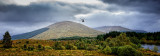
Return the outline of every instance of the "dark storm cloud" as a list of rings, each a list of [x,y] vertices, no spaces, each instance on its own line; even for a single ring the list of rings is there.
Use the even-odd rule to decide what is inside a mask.
[[[88,13],[92,11],[92,9],[95,9],[96,7],[96,6],[84,4],[73,4],[61,2],[42,2],[40,3],[33,3],[29,5],[25,6],[18,5],[12,4],[2,4],[1,2],[0,7],[0,38],[2,38],[2,34],[6,31],[9,31],[11,34],[12,35],[18,34],[31,31],[48,26],[49,25],[59,21],[71,20],[75,20],[74,15],[79,14],[83,14]]]
[[[54,19],[59,20],[67,20],[72,18],[70,17],[72,17],[76,14],[82,13],[86,13],[90,12],[90,10],[83,8],[82,7],[91,8],[91,6],[75,4],[75,5],[70,4],[66,3],[58,2],[51,3],[47,2],[49,3],[38,3],[32,4],[28,6],[24,6],[12,5],[0,5],[0,22],[15,23],[22,23],[20,22],[26,23],[30,23],[32,24],[42,22],[53,21]],[[94,6],[93,7],[94,9]]]
[[[137,11],[145,13],[154,13],[158,14],[156,13],[160,14],[160,10],[159,12],[160,8],[160,5],[159,7],[160,3],[160,0],[100,0],[104,2],[104,3],[113,4],[111,5],[116,5],[114,9],[113,7],[108,9],[113,10],[111,9],[116,10],[121,9],[125,10],[128,10]],[[119,6],[120,6],[120,8],[115,8]]]

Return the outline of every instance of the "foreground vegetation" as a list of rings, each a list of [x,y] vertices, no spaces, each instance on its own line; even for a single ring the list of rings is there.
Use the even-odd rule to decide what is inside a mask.
[[[38,56],[36,55],[43,56],[100,56],[98,55],[102,56],[105,56],[105,54],[97,52],[97,51],[81,50],[66,50],[68,49],[60,50],[55,50],[53,47],[56,42],[60,42],[59,41],[45,40],[34,40],[28,39],[25,39],[21,40],[13,40],[12,48],[3,48],[3,44],[0,41],[1,45],[0,43],[0,56],[29,56],[27,55],[32,56]],[[63,43],[74,42],[72,41],[60,41]]]
[[[128,37],[126,33],[121,33],[116,35],[112,35],[116,37],[114,37],[110,36],[106,38],[105,38],[107,34],[105,35],[100,35],[96,37],[74,37],[62,38],[55,40],[57,39],[51,40],[36,40],[30,39],[12,40],[11,42],[10,38],[9,33],[6,33],[4,36],[4,37],[3,41],[0,41],[0,56],[38,56],[36,55],[43,56],[107,56],[105,55],[110,56],[160,56],[160,53],[157,53],[158,50],[156,46],[154,49],[155,50],[143,49],[141,46],[141,41],[135,37]],[[8,43],[10,44],[7,44]]]

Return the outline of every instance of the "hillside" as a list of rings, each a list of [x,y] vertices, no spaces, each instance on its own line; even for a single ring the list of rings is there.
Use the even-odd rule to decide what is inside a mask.
[[[49,29],[50,28],[44,28],[40,29],[30,32],[17,35],[12,36],[12,40],[21,39],[28,39],[34,36],[36,36],[36,35],[41,33]]]
[[[31,38],[29,39],[54,39],[64,37],[80,36],[85,37],[94,37],[100,34],[104,34],[104,33],[90,28],[86,26],[75,22],[67,21],[62,21],[64,22],[59,22],[51,25],[46,28],[48,28],[50,29],[46,31]]]
[[[133,30],[129,29],[119,26],[105,26],[101,27],[93,28],[96,30],[108,33],[112,31],[118,31],[122,32],[131,31]]]

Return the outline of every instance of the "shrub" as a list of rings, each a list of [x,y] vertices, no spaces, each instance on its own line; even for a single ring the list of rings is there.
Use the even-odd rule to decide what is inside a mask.
[[[138,46],[135,44],[132,43],[130,44],[133,48],[138,49]]]
[[[66,47],[66,49],[71,50],[76,50],[77,48],[77,47],[71,44],[67,44]]]
[[[112,53],[112,51],[110,47],[108,46],[107,46],[103,49],[103,53],[108,54]]]
[[[53,48],[49,46],[45,46],[45,49],[51,49]]]
[[[118,52],[117,54],[118,47],[111,47],[112,53],[112,54],[116,54],[117,56]]]
[[[98,35],[96,39],[101,40],[103,41],[104,39],[104,35]]]
[[[86,43],[82,42],[77,42],[79,43],[76,43],[77,48],[80,49],[86,49]]]
[[[63,47],[62,43],[58,42],[56,42],[53,47],[55,50],[63,50],[62,45]]]
[[[136,56],[137,54],[136,49],[135,49],[131,46],[130,45],[126,45],[126,46],[119,47],[117,53],[118,51],[118,56]]]
[[[116,38],[109,39],[108,37],[108,45],[112,47],[117,46],[119,46],[130,45],[131,41],[130,43],[129,37],[127,37],[125,33],[121,33],[118,37],[117,35]]]
[[[140,48],[142,47],[141,44],[138,44],[137,47]]]
[[[29,41],[26,41],[26,44],[29,44]]]
[[[158,51],[158,47],[156,46],[154,46],[153,51],[156,52]]]
[[[86,50],[97,50],[98,48],[92,45],[87,47],[86,46]]]
[[[98,44],[98,49],[103,49],[103,46],[99,45]]]
[[[45,46],[44,48],[40,43],[38,46],[38,50],[45,50]]]
[[[149,46],[146,50],[146,51],[150,51]]]
[[[42,48],[42,45],[40,44],[39,43],[38,48]]]
[[[61,50],[65,50],[66,49],[65,46],[61,46],[60,48]]]
[[[131,42],[135,44],[139,44],[141,41],[135,37],[131,37],[129,38]]]
[[[27,46],[28,45],[24,44],[23,48],[27,48]]]
[[[109,37],[104,41],[109,42],[111,41],[111,37]]]
[[[136,52],[136,56],[144,56],[142,52],[138,51]]]
[[[77,47],[75,46],[73,46],[72,50],[77,50]]]
[[[28,48],[29,51],[33,51],[35,48],[30,46]]]

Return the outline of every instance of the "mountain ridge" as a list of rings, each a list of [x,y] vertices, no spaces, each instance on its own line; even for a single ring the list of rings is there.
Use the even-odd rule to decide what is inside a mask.
[[[63,22],[58,22],[50,25],[44,28],[48,28],[46,31],[36,34],[31,37],[25,37],[25,39],[41,39],[42,40],[55,39],[63,37],[71,37],[75,36],[88,37],[95,37],[100,34],[104,34],[104,32],[98,31],[94,29],[88,27],[82,24],[74,22],[68,21],[61,21]],[[27,34],[25,35],[30,35],[31,34],[32,36],[32,33]],[[19,37],[21,39],[24,37]],[[16,39],[19,39],[17,38],[13,37]],[[20,36],[24,35],[22,34],[23,35],[18,35]]]
[[[130,29],[120,26],[100,26],[102,27],[97,27],[93,29],[107,33],[114,31],[123,32],[130,32],[143,33],[147,33],[147,31],[141,30],[134,30]]]

